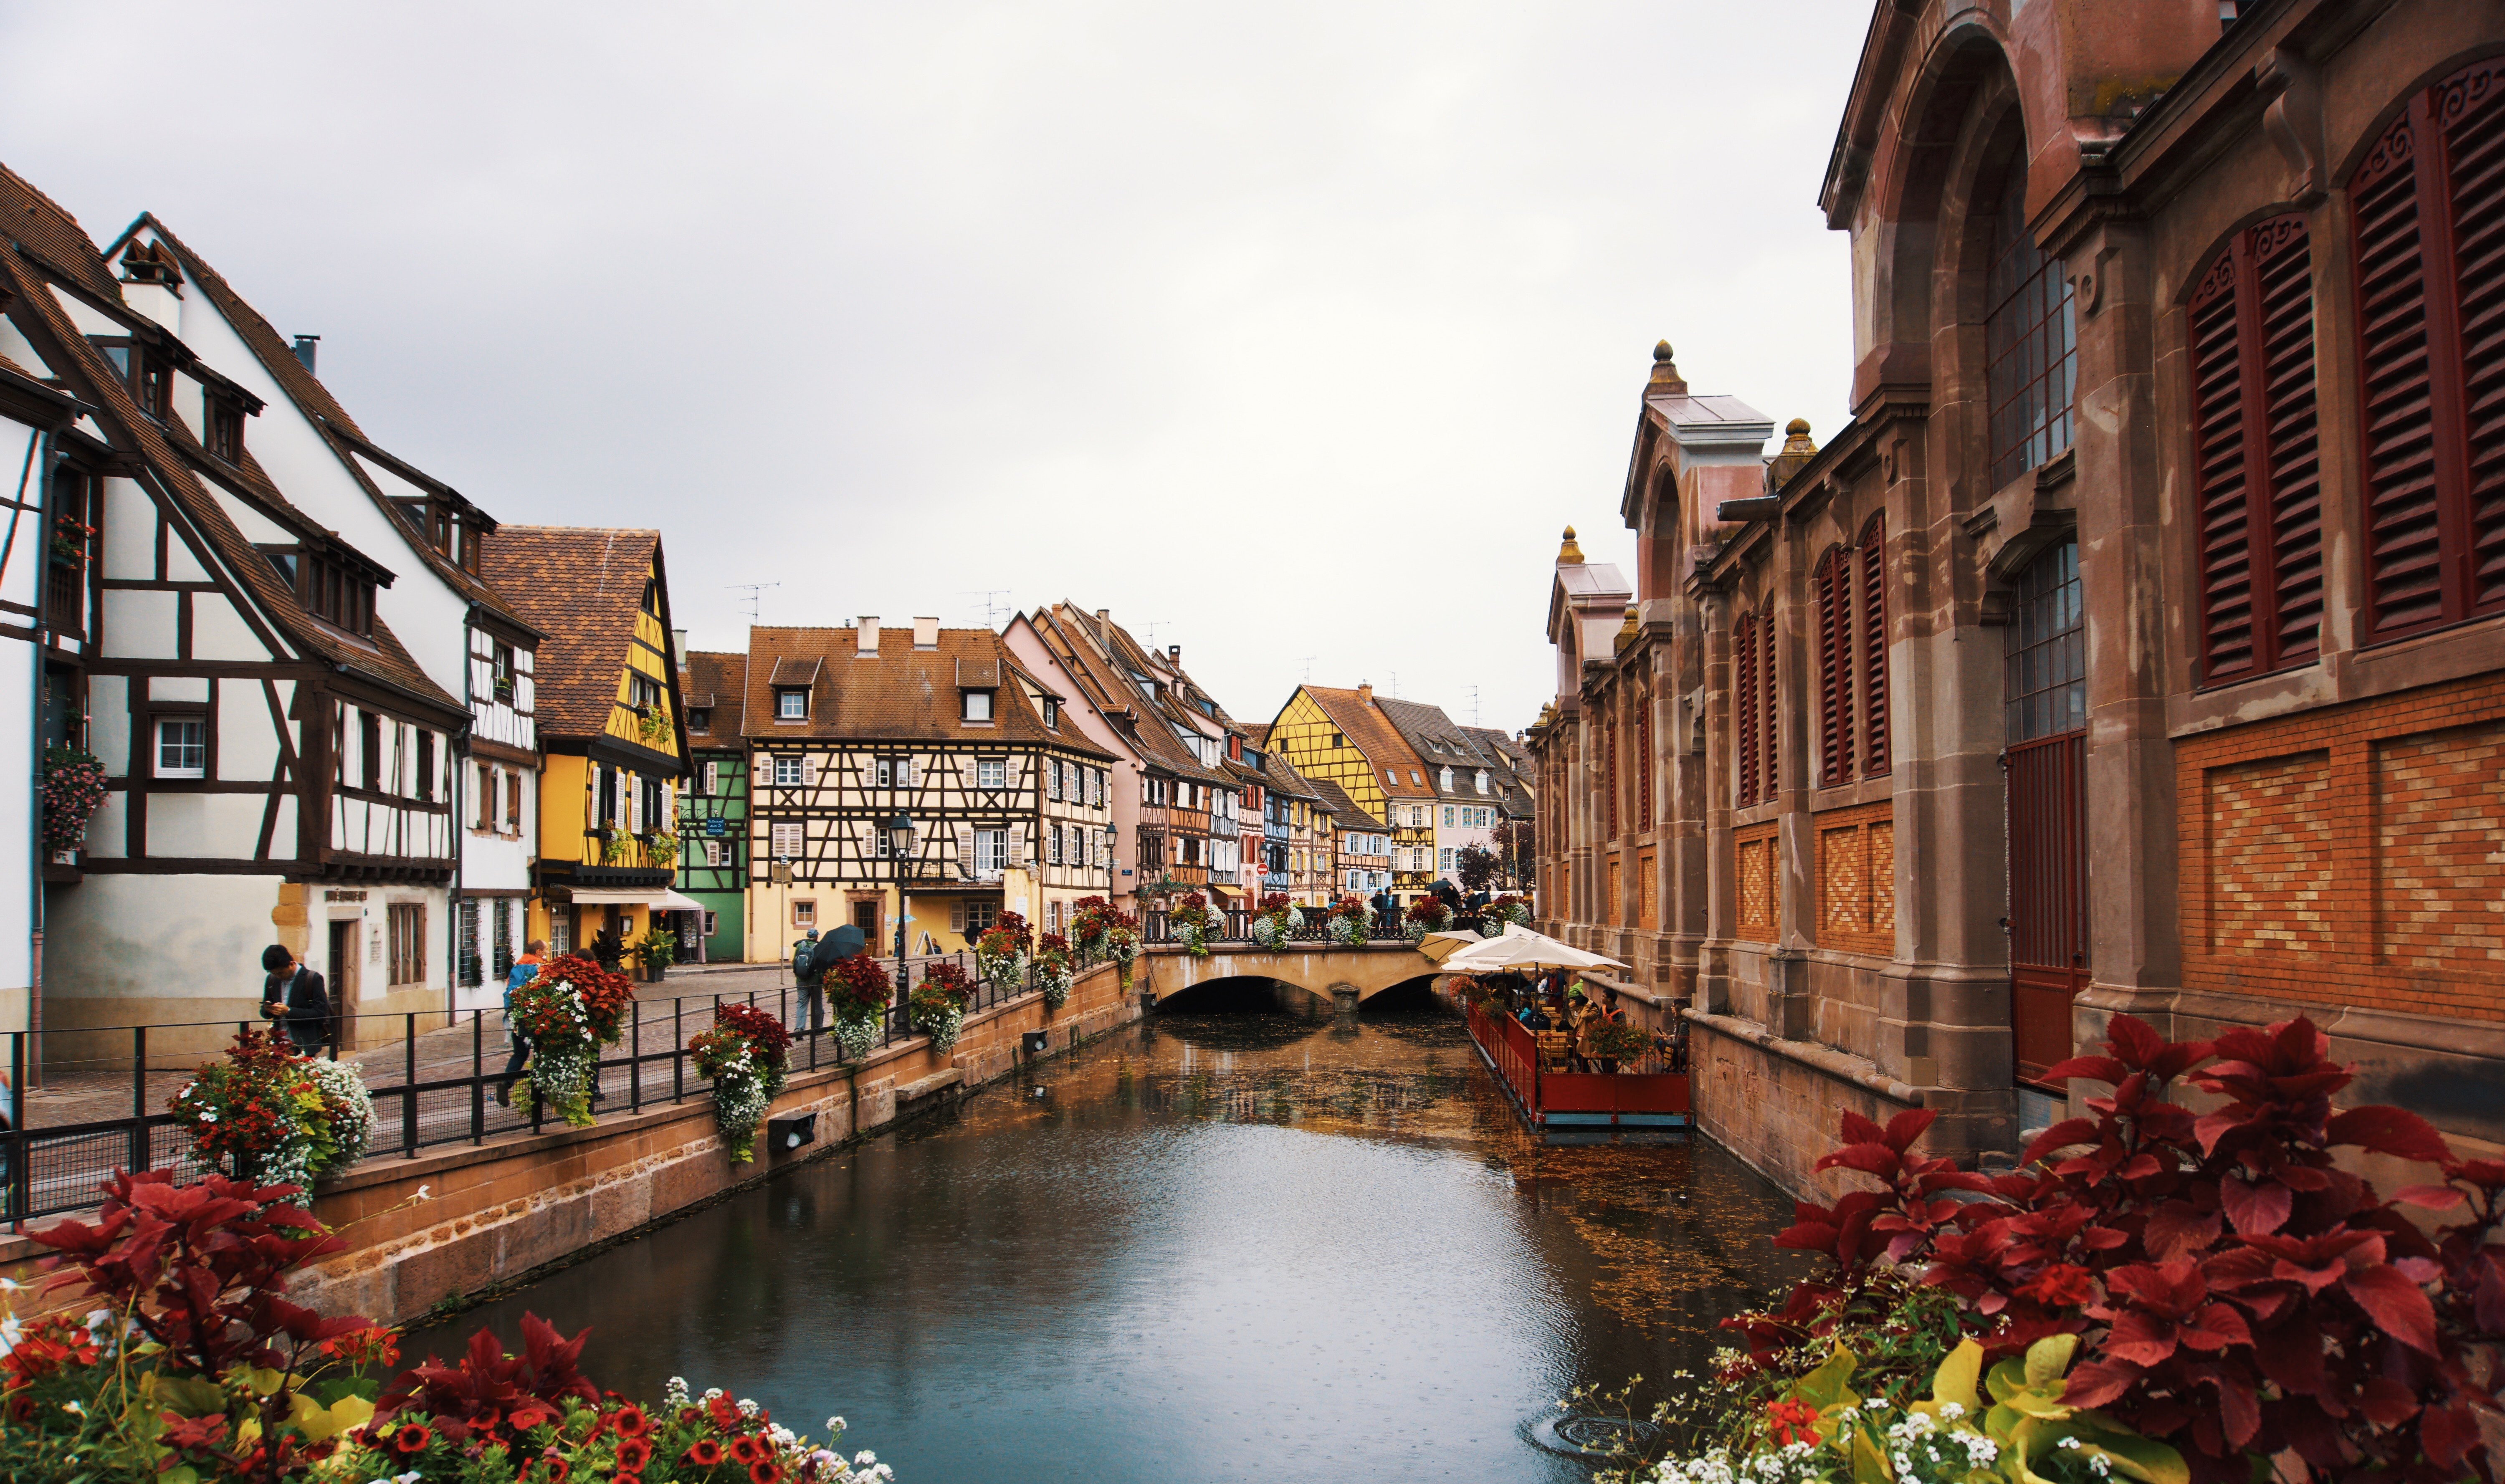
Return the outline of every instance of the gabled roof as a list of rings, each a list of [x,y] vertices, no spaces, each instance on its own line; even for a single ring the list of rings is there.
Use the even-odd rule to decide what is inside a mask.
[[[1073,726],[1046,728],[1020,686],[1003,684],[1003,672],[1014,672],[1001,638],[989,628],[940,629],[934,649],[883,644],[875,658],[859,655],[860,630],[850,628],[756,626],[750,629],[749,687],[743,735],[758,742],[784,739],[853,739],[1040,746],[1113,760]],[[777,722],[772,691],[808,674],[809,715],[805,722]],[[993,690],[993,721],[987,724],[963,720],[961,694],[968,688]]]
[[[1424,763],[1381,708],[1384,703],[1358,690],[1307,685],[1302,687],[1353,747],[1362,753],[1375,772],[1377,785],[1393,797],[1416,799],[1436,797]],[[1383,778],[1387,769],[1394,775],[1390,783]]]
[[[687,720],[690,747],[736,747],[741,741],[747,655],[735,653],[688,652],[681,672],[681,704]],[[694,723],[700,713],[706,724],[700,728]]]
[[[534,663],[537,724],[545,733],[588,738],[603,733],[617,700],[619,680],[628,667],[645,590],[659,561],[660,536],[653,530],[505,525],[486,547],[481,564],[487,578],[531,626],[546,636]]]
[[[1167,657],[1150,654],[1117,624],[1064,603],[1035,613],[1029,620],[1090,704],[1121,733],[1140,764],[1154,772],[1222,787],[1231,783],[1226,772],[1202,763],[1174,732],[1178,726],[1205,736],[1182,710],[1157,693],[1162,685],[1170,697],[1177,681],[1189,688],[1189,680]],[[1223,723],[1222,708],[1203,717]]]
[[[1429,787],[1438,787],[1441,770],[1448,766],[1456,770],[1455,787],[1449,796],[1478,798],[1488,797],[1474,789],[1476,770],[1489,769],[1492,783],[1501,776],[1499,764],[1482,755],[1478,745],[1437,706],[1378,697],[1376,704],[1427,767],[1424,776]]]
[[[195,446],[177,419],[162,425],[139,409],[123,379],[68,319],[46,278],[47,271],[120,307],[119,290],[74,219],[13,173],[0,167],[0,221],[7,221],[25,255],[0,258],[0,285],[17,295],[11,313],[22,315],[38,350],[74,394],[94,408],[96,421],[110,446],[142,462],[147,477],[203,537],[228,574],[284,640],[353,674],[367,677],[422,703],[456,713],[468,709],[424,673],[381,618],[374,618],[371,640],[335,628],[304,612],[291,587],[238,528],[178,442]],[[326,528],[285,502],[264,477],[259,482],[282,523],[318,533]],[[362,558],[334,535],[333,544]]]
[[[358,459],[370,460],[401,479],[476,510],[461,493],[371,442],[268,321],[237,294],[226,279],[151,213],[142,213],[105,254],[108,261],[145,228],[173,252],[186,278],[206,296],[294,404],[323,435],[356,482],[385,514],[409,549],[443,582],[512,624],[528,629],[527,620],[480,575],[463,569],[410,524]]]
[[[1287,797],[1317,801],[1323,798],[1313,780],[1308,779],[1276,752],[1264,751],[1262,757],[1267,785],[1273,793]]]
[[[1383,832],[1387,827],[1358,804],[1337,785],[1326,780],[1315,779],[1310,782],[1336,824],[1344,830],[1369,832]]]

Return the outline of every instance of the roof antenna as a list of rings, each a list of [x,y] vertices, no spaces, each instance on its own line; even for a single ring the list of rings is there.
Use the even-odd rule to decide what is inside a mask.
[[[1473,728],[1481,725],[1480,716],[1479,686],[1473,685],[1470,689],[1470,694]]]
[[[764,589],[781,586],[780,583],[760,583],[725,584],[729,590],[743,591],[746,595],[747,614],[753,624],[759,621],[761,614],[761,594]]]
[[[995,603],[994,599],[1008,597],[1012,594],[1012,589],[991,589],[987,590],[960,590],[965,595],[981,597],[984,616],[984,627],[998,631],[998,619],[1001,613],[1006,612],[1014,617],[1015,611],[1012,605]]]
[[[1303,682],[1310,685],[1312,664],[1317,656],[1309,655],[1300,657],[1304,667]]]

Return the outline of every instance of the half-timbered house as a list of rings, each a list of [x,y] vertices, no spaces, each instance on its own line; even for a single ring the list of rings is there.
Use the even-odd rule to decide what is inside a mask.
[[[1314,778],[1312,785],[1323,799],[1321,807],[1329,820],[1329,896],[1354,895],[1363,898],[1392,885],[1391,834],[1385,824],[1358,805],[1336,784]]]
[[[401,576],[375,592],[376,611],[406,643],[412,660],[468,710],[441,793],[452,814],[457,851],[449,900],[422,904],[457,1009],[493,1007],[518,945],[536,831],[529,825],[538,763],[533,720],[533,663],[540,635],[485,582],[480,563],[499,522],[457,490],[374,442],[315,375],[318,336],[286,340],[214,268],[153,215],[143,215],[105,252],[129,301],[227,373],[261,408],[252,424],[252,461],[305,515],[391,563]],[[212,409],[201,435],[216,469],[217,450],[229,441],[241,447],[231,412]],[[345,933],[344,903],[323,903],[324,933]]]
[[[660,536],[650,530],[507,525],[488,544],[485,576],[542,634],[534,690],[542,762],[538,851],[528,936],[547,938],[552,951],[589,947],[595,936],[612,929],[629,945],[677,913],[702,909],[674,889],[679,836],[676,795],[686,776],[687,744],[677,667],[670,658],[669,598]]]
[[[1335,783],[1360,811],[1380,821],[1390,834],[1392,885],[1396,892],[1413,896],[1434,882],[1435,791],[1427,781],[1425,765],[1393,723],[1367,683],[1352,690],[1302,685],[1284,707],[1268,732],[1273,746],[1309,779]]]
[[[685,652],[681,637],[673,635],[681,662],[681,697],[689,750],[688,785],[680,794],[679,890],[702,909],[691,939],[683,936],[681,958],[712,962],[741,962],[747,950],[744,928],[749,860],[749,785],[743,706],[747,656],[741,653]]]
[[[222,337],[230,322],[164,241],[124,237],[114,268],[66,212],[18,178],[0,170],[0,204],[18,251],[0,263],[0,288],[10,294],[0,354],[79,399],[82,416],[45,450],[47,498],[66,540],[48,579],[44,702],[37,710],[48,739],[93,753],[113,782],[81,845],[47,867],[43,1015],[48,1028],[183,1023],[151,1041],[154,1055],[208,1052],[259,1003],[259,949],[275,936],[326,971],[346,1007],[366,1014],[440,1007],[447,985],[446,956],[437,944],[458,850],[449,796],[453,737],[471,720],[465,705],[417,660],[377,597],[398,580],[379,544],[361,543],[297,504],[290,435],[274,433],[269,464],[257,445],[266,374],[248,346]]]
[[[1426,766],[1422,777],[1436,796],[1432,808],[1432,878],[1457,882],[1457,858],[1463,849],[1493,846],[1497,822],[1497,766],[1439,706],[1383,698],[1376,705]]]
[[[773,960],[808,929],[856,924],[885,952],[927,953],[964,950],[1007,908],[1043,931],[1065,931],[1076,899],[1107,893],[1111,857],[1111,768],[1116,760],[1070,722],[1068,694],[1021,665],[990,629],[946,629],[928,617],[900,629],[866,617],[849,628],[752,627],[746,664],[743,730],[750,757],[749,959]]]

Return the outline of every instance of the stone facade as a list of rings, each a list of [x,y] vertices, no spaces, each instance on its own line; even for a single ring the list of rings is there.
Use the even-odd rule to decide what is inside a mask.
[[[2066,1095],[2039,1074],[2125,1010],[2181,1037],[2310,1012],[2361,1066],[2363,1093],[2417,1107],[2466,1148],[2505,1140],[2505,1105],[2467,1090],[2505,1080],[2505,525],[2473,417],[2494,379],[2475,329],[2505,304],[2505,271],[2474,245],[2505,221],[2483,165],[2505,147],[2505,20],[2492,8],[2326,0],[2252,7],[2223,25],[2207,4],[1930,0],[1876,14],[1823,192],[1829,226],[1853,237],[1856,353],[1852,420],[1819,447],[1798,422],[1771,458],[1772,425],[1727,399],[1694,397],[1660,347],[1621,506],[1641,555],[1633,584],[1566,543],[1551,589],[1560,691],[1531,739],[1542,798],[1540,925],[1615,957],[1696,1017],[1702,1125],[1797,1189],[1841,1109],[1936,1108],[1935,1148],[1971,1158],[2010,1149]]]

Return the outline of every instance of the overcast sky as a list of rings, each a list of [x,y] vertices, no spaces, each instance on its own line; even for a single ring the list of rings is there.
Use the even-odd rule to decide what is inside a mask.
[[[664,531],[676,618],[701,648],[739,648],[753,583],[769,623],[937,614],[954,625],[1065,597],[1184,649],[1184,663],[1240,719],[1266,723],[1299,680],[1381,687],[1510,730],[1528,724],[1554,684],[1541,621],[1559,527],[1573,522],[1594,556],[1633,564],[1615,511],[1652,343],[1668,336],[1692,385],[1830,432],[1845,418],[1851,359],[1846,238],[1825,230],[1815,201],[1869,11],[1866,0],[1451,5],[1078,3],[821,5],[166,5],[10,6],[0,39],[18,64],[0,97],[0,155],[108,242],[140,210],[155,210],[285,333],[322,334],[321,374],[370,435],[512,522],[653,525]]]

